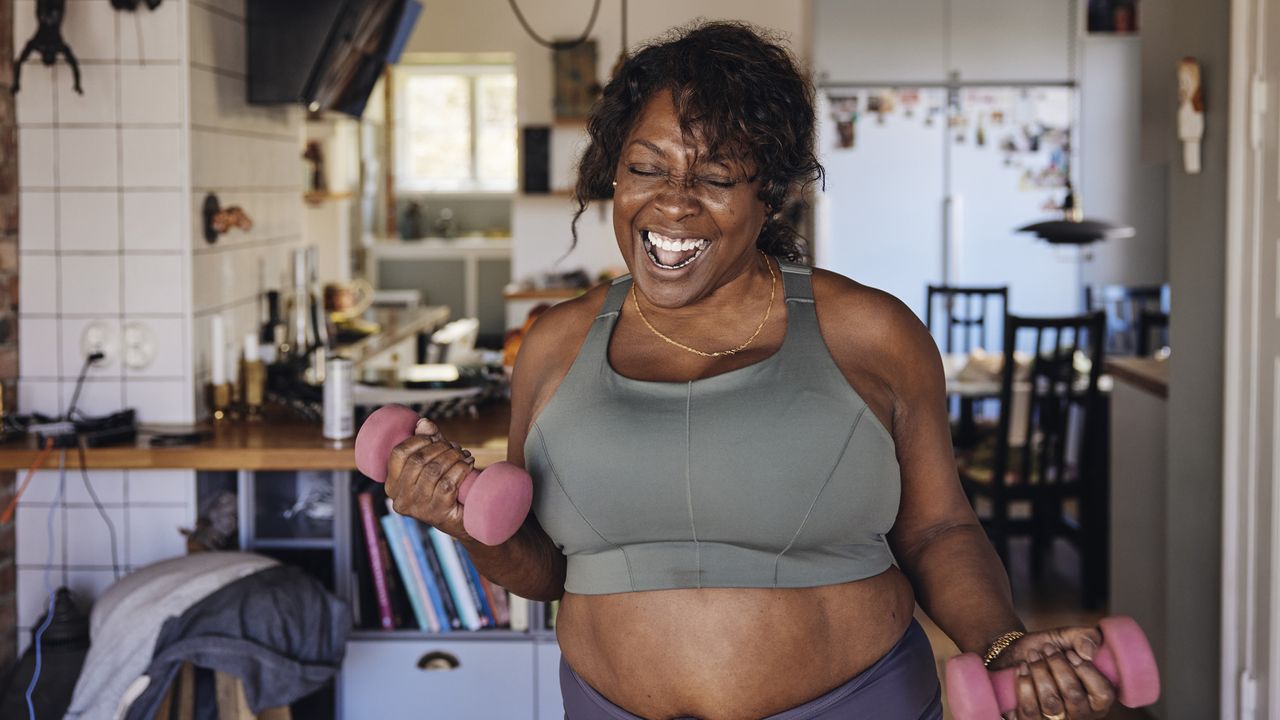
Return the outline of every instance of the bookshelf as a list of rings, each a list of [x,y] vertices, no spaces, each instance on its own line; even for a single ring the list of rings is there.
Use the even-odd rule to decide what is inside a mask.
[[[344,471],[241,471],[237,475],[240,547],[303,566],[351,605],[357,626],[350,633],[343,668],[329,694],[335,720],[354,720],[367,717],[420,717],[428,707],[432,717],[528,720],[563,718],[558,679],[559,651],[553,630],[546,625],[546,603],[530,602],[528,631],[493,628],[431,632],[418,629],[411,612],[395,630],[377,628],[378,609],[362,605],[359,554],[364,552],[356,494],[369,482],[357,474]]]

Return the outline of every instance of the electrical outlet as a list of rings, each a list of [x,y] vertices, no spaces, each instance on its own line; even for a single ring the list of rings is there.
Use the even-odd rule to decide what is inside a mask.
[[[146,368],[154,361],[156,353],[156,339],[154,331],[146,324],[137,321],[127,323],[124,327],[122,357],[124,365],[128,368],[138,370]]]
[[[117,338],[113,328],[105,322],[96,321],[86,325],[82,331],[80,339],[80,353],[82,358],[86,357],[95,352],[102,352],[104,357],[94,365],[100,368],[109,367],[113,364],[117,354]]]

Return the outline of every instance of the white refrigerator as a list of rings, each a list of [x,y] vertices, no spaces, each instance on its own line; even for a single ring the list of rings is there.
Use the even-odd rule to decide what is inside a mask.
[[[816,264],[897,296],[924,319],[927,284],[974,286],[1009,285],[1009,312],[1026,315],[1069,314],[1079,312],[1082,300],[1079,248],[1053,246],[1016,228],[1035,221],[1057,217],[1071,172],[1074,89],[1068,86],[936,86],[819,88],[819,156],[826,170],[825,188],[815,193],[816,220],[814,250]],[[989,331],[993,345],[999,346],[1001,318],[995,317]]]

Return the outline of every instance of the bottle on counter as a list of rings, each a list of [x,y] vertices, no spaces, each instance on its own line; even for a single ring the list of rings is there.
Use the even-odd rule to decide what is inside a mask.
[[[354,436],[353,363],[345,358],[334,357],[329,359],[326,364],[323,389],[323,436],[330,439],[345,439]]]

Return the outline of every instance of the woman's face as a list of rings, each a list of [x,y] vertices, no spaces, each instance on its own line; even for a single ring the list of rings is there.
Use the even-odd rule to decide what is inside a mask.
[[[755,261],[755,243],[766,217],[766,207],[758,197],[759,184],[753,163],[746,159],[709,157],[705,143],[697,136],[688,142],[682,134],[670,92],[660,92],[647,102],[623,145],[615,175],[613,220],[620,251],[639,289],[654,306],[676,308],[696,302],[752,266]]]

